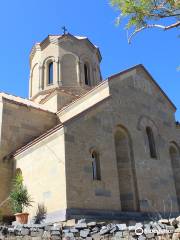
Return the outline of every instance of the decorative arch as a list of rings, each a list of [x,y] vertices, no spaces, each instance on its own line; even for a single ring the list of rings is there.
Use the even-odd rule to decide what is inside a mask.
[[[175,186],[176,192],[178,203],[179,211],[180,209],[180,149],[177,143],[173,141],[170,144],[169,149],[169,153],[171,161],[172,168],[174,179]]]
[[[55,64],[55,58],[54,56],[50,56],[46,58],[43,62],[43,69],[42,74],[45,76],[44,81],[45,81],[43,85],[48,86],[53,84],[54,82],[55,65],[54,62]]]
[[[63,56],[61,59],[61,63],[62,79],[63,85],[68,86],[76,86],[78,82],[78,75],[79,73],[77,67],[77,57],[73,54],[69,53],[64,55]]]
[[[55,57],[53,56],[47,56],[49,57],[45,58],[42,64],[43,66],[47,65],[51,62],[55,62]]]
[[[145,115],[143,115],[139,118],[138,122],[137,127],[138,130],[142,130],[146,128],[148,126],[150,126],[153,130],[154,131],[158,133],[158,128],[155,122],[149,117]]]
[[[39,79],[39,64],[37,63],[36,62],[32,68],[30,76],[30,96],[31,98],[33,94],[34,96],[39,90],[39,84],[40,86]]]
[[[130,135],[128,131],[124,126],[118,125],[115,130],[114,135],[115,149],[116,155],[117,165],[119,184],[120,199],[121,205],[121,210],[124,211],[135,211],[139,210],[139,204],[137,186],[137,181],[135,169],[134,158],[133,154],[132,141]]]
[[[147,116],[144,115],[139,118],[137,126],[137,129],[142,132],[145,144],[145,152],[147,152],[149,154],[150,158],[157,159],[159,158],[159,154],[157,146],[158,146],[159,142],[159,132],[158,128],[156,124],[152,119]]]

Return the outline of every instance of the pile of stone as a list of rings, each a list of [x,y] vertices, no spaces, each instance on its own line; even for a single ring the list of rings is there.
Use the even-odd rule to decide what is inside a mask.
[[[162,219],[158,221],[152,221],[148,223],[135,223],[133,226],[132,224],[128,226],[125,224],[116,223],[94,222],[88,222],[84,219],[82,219],[73,224],[71,220],[71,226],[66,223],[46,224],[39,224],[41,225],[33,224],[22,225],[6,226],[0,226],[0,239],[37,239],[68,240],[78,240],[82,239],[93,240],[107,239],[118,240],[136,240],[134,239],[143,240],[147,239],[158,240],[165,239],[180,240],[180,217],[168,220],[166,219]]]

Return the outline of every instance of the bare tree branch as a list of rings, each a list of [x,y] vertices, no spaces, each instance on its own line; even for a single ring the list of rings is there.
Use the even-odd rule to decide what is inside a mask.
[[[135,35],[141,31],[142,31],[149,28],[160,28],[164,30],[164,31],[169,30],[173,28],[179,27],[180,25],[180,21],[179,21],[175,23],[167,26],[156,24],[147,25],[135,30],[128,38],[128,43],[130,44],[132,39]]]

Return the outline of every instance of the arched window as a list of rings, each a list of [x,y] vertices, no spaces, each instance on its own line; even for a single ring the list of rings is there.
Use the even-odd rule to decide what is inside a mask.
[[[89,72],[89,68],[87,64],[84,64],[84,71],[85,83],[86,85],[90,85],[90,77],[88,76],[90,76]]]
[[[100,163],[99,154],[95,151],[93,151],[92,154],[92,164],[93,176],[93,180],[101,180],[101,176]]]
[[[146,132],[148,139],[150,154],[151,158],[157,159],[155,158],[157,158],[157,154],[156,149],[154,137],[152,129],[150,127],[146,127]]]
[[[48,85],[54,84],[53,83],[53,62],[51,62],[50,64],[49,62],[48,71]]]

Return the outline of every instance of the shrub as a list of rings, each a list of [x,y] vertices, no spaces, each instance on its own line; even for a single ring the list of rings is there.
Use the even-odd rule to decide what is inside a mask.
[[[45,204],[38,204],[38,206],[35,217],[34,218],[34,222],[35,224],[39,224],[46,218],[47,210],[45,206],[43,205]]]
[[[13,212],[16,213],[22,213],[25,207],[27,207],[31,206],[32,201],[27,189],[26,186],[23,185],[23,178],[22,174],[17,174],[14,180],[13,179],[13,184],[12,189],[10,193],[10,201],[12,208]]]

